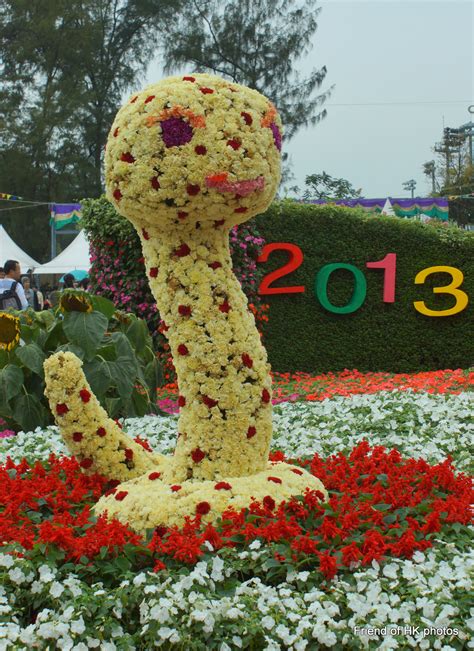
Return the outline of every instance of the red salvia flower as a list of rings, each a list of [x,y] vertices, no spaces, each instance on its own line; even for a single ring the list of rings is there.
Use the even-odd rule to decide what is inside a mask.
[[[83,434],[80,432],[74,432],[72,436],[74,442],[80,442],[83,438]]]
[[[186,400],[184,396],[180,395],[178,397],[177,403],[178,407],[184,407],[186,404]]]
[[[253,367],[253,361],[251,357],[247,353],[243,353],[242,356],[242,362],[246,368],[251,368]]]
[[[116,201],[120,201],[123,195],[122,194],[119,188],[116,188],[113,192],[113,196]]]
[[[171,485],[170,488],[172,492],[176,492],[180,490],[182,488],[181,485]]]
[[[272,497],[267,495],[263,499],[263,504],[266,508],[270,510],[274,510],[276,505],[276,503],[275,501]]]
[[[231,310],[230,305],[226,299],[220,306],[219,304],[219,310],[224,313],[227,313]]]
[[[179,345],[178,346],[177,351],[179,355],[184,356],[188,355],[189,353],[188,349],[185,344],[181,344]]]
[[[187,217],[188,213],[184,211],[178,211],[178,218],[181,219],[185,219]]]
[[[188,194],[191,196],[193,196],[197,195],[200,191],[200,186],[197,184],[188,184],[186,189]]]
[[[120,158],[122,162],[133,163],[135,162],[135,158],[133,156],[130,152],[124,152],[126,153],[122,153]]]
[[[156,190],[160,189],[161,185],[160,187],[159,177],[155,176],[151,178],[151,184],[152,188]]]
[[[86,469],[90,468],[93,464],[93,460],[89,458],[85,458],[80,462],[80,466],[84,469]]]
[[[114,130],[113,135],[113,137],[117,137],[119,132],[119,128],[118,127]]]
[[[149,240],[150,238],[150,237],[146,229],[142,229],[142,234],[145,240]]]
[[[123,501],[128,494],[128,491],[120,491],[115,494],[115,499],[118,501]]]
[[[202,87],[204,88],[200,88],[200,89],[203,94],[210,94],[214,93],[214,90],[210,88],[206,87]]]
[[[247,125],[251,125],[253,121],[252,116],[247,112],[241,112],[241,116],[243,117],[246,124]]]
[[[182,316],[190,316],[192,311],[190,306],[183,305],[179,305],[178,308],[178,313]]]
[[[195,148],[195,153],[199,155],[203,155],[207,153],[207,148],[203,145],[197,145]]]
[[[195,78],[191,76],[184,76],[183,79],[184,81],[195,82]]]
[[[241,143],[239,140],[235,139],[231,139],[227,141],[227,145],[231,147],[232,149],[236,150],[240,148],[241,144]]]
[[[127,448],[124,452],[125,452],[125,459],[128,460],[132,460],[134,454],[132,449]]]
[[[68,406],[64,403],[60,403],[56,405],[56,413],[59,415],[65,415],[69,410]]]
[[[266,480],[271,481],[275,483],[280,484],[282,483],[282,480],[280,478],[272,476],[270,476],[266,478],[268,479]]]
[[[155,97],[154,95],[150,95],[152,96],[148,96],[145,100],[145,103],[148,103],[152,101]]]
[[[269,403],[270,401],[270,394],[269,392],[265,387],[262,392],[262,402],[265,403]]]
[[[218,268],[222,267],[222,265],[220,262],[216,261],[213,262],[208,264],[208,266],[214,270],[215,270]]]
[[[161,477],[161,473],[159,472],[153,472],[149,474],[148,477],[151,480],[155,480]]]
[[[154,267],[150,268],[149,276],[152,278],[156,278],[158,275],[159,270],[157,267]]]
[[[99,437],[103,437],[106,436],[106,432],[107,433],[104,427],[103,428],[102,426],[97,429],[96,433]]]

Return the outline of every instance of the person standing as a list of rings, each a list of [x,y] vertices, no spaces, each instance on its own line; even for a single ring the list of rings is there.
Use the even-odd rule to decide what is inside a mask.
[[[5,278],[0,279],[0,310],[4,310],[11,308],[19,310],[23,309],[27,309],[29,305],[25,295],[23,287],[20,282],[21,274],[21,268],[18,261],[11,260],[7,260],[4,265]]]
[[[40,311],[42,308],[39,299],[38,292],[34,286],[32,289],[31,285],[30,278],[26,276],[22,278],[22,283],[24,290],[26,298],[30,307],[31,307],[36,311]]]

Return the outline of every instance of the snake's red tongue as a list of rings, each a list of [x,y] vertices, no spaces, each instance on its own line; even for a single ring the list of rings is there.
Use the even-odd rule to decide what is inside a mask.
[[[230,192],[242,196],[246,196],[256,190],[263,190],[265,185],[265,181],[263,176],[260,176],[254,179],[232,182],[227,180],[228,174],[226,173],[217,174],[206,177],[205,181],[207,187],[216,189],[220,192]]]

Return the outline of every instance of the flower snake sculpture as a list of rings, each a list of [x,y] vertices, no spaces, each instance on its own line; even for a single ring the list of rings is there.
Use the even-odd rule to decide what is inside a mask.
[[[166,329],[178,378],[180,410],[176,448],[172,457],[151,453],[129,438],[106,413],[92,393],[76,356],[69,352],[58,352],[45,361],[46,393],[65,443],[86,473],[96,472],[121,483],[94,506],[97,514],[106,512],[140,533],[160,525],[182,525],[186,516],[202,515],[204,521],[214,521],[228,508],[240,509],[269,495],[278,503],[311,488],[328,496],[320,481],[305,470],[287,463],[268,461],[272,430],[271,378],[269,364],[245,296],[233,272],[229,249],[229,230],[265,210],[273,198],[280,179],[281,120],[274,106],[259,92],[205,73],[181,77],[169,77],[132,96],[117,114],[108,139],[105,158],[107,194],[119,213],[131,221],[140,236],[149,282]]]

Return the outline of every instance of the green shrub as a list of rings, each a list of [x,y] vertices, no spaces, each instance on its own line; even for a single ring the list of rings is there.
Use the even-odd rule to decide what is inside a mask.
[[[446,368],[466,368],[474,363],[474,339],[472,309],[474,294],[474,234],[449,226],[438,227],[408,219],[369,215],[363,211],[331,205],[315,206],[286,200],[273,204],[266,213],[257,217],[257,227],[267,243],[288,242],[298,245],[304,253],[304,261],[297,270],[271,284],[276,287],[305,285],[305,293],[266,295],[262,297],[270,306],[265,342],[273,369],[282,372],[296,371],[323,372],[357,368],[362,371],[410,372]],[[352,314],[334,314],[323,308],[314,293],[316,274],[324,265],[335,262],[349,263],[359,268],[367,279],[367,295],[364,304]],[[457,267],[465,274],[462,288],[472,300],[466,309],[456,315],[442,318],[425,316],[414,310],[413,301],[423,300],[433,311],[453,307],[454,298],[445,294],[433,294],[433,287],[446,285],[451,281],[447,273],[436,273],[429,276],[423,286],[414,284],[415,275],[424,268],[438,265]],[[382,302],[383,272],[366,268],[366,262],[380,260],[392,252],[397,254],[396,295],[394,304]],[[333,272],[328,285],[328,297],[333,305],[342,306],[350,300],[354,285],[353,275],[344,269]],[[288,260],[288,252],[275,251],[262,266],[266,274],[284,265]]]
[[[74,352],[83,362],[83,369],[92,390],[112,418],[138,416],[150,413],[161,413],[155,404],[157,387],[162,381],[161,369],[153,351],[151,338],[145,322],[133,315],[117,311],[112,303],[103,297],[95,296],[80,291],[68,290],[61,294],[60,307],[55,311],[35,312],[31,309],[20,312],[8,312],[19,319],[21,343],[8,350],[0,349],[0,417],[4,419],[9,427],[26,431],[45,426],[54,421],[44,394],[44,381],[43,362],[49,356],[59,350]]]

